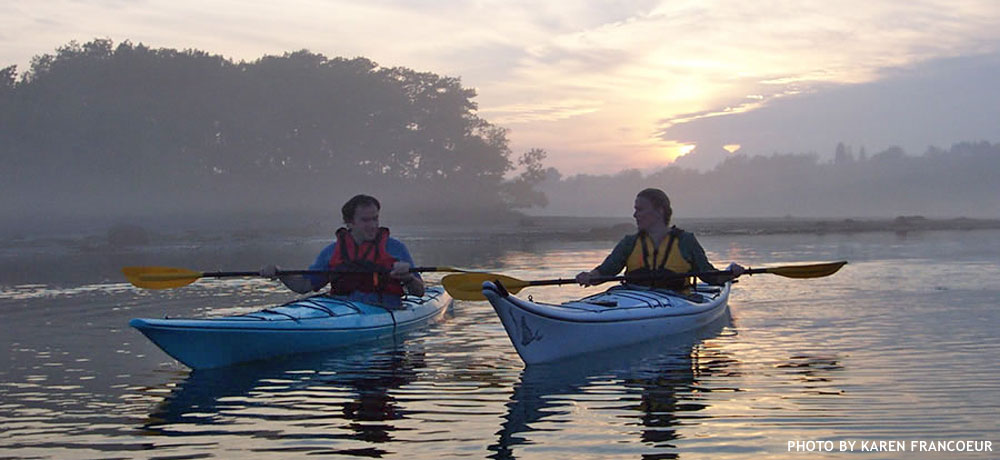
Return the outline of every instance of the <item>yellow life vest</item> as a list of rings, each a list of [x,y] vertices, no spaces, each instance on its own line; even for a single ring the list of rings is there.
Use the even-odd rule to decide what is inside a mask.
[[[653,242],[651,237],[644,232],[640,232],[632,250],[626,262],[626,275],[630,274],[642,273],[643,269],[652,271],[665,269],[675,273],[686,273],[692,271],[692,265],[682,256],[680,248],[680,236],[682,231],[674,227],[668,236],[657,245]],[[691,285],[691,278],[685,278],[665,283],[637,283],[678,290],[683,290]]]

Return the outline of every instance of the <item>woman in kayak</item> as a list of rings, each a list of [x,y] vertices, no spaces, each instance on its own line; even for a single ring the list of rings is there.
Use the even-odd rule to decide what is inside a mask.
[[[337,239],[323,249],[309,269],[338,271],[328,276],[304,275],[286,275],[279,277],[284,285],[295,292],[303,294],[322,289],[326,284],[331,284],[331,293],[346,296],[352,300],[390,307],[400,307],[403,292],[416,296],[422,296],[425,290],[423,281],[419,274],[409,272],[414,263],[406,246],[400,241],[389,236],[389,229],[379,226],[380,203],[373,197],[366,195],[356,195],[342,206],[342,215],[345,225],[336,232]],[[278,270],[274,264],[261,268],[261,275],[274,278]]]
[[[648,188],[638,193],[634,205],[634,215],[638,232],[624,237],[602,263],[593,270],[579,273],[576,277],[577,282],[585,286],[600,283],[602,278],[613,277],[625,267],[626,277],[633,276],[629,283],[685,291],[692,283],[690,277],[675,277],[670,274],[712,271],[716,270],[708,260],[702,247],[693,234],[669,225],[672,211],[669,199],[663,191],[655,188]],[[721,284],[742,274],[745,268],[733,262],[727,269],[732,271],[732,275],[701,276],[702,281],[712,284]]]

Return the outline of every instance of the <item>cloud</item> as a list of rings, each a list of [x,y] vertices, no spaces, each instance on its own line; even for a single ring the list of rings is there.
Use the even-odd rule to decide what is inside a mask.
[[[832,86],[823,90],[774,100],[762,108],[744,113],[714,117],[693,117],[690,121],[672,124],[667,120],[659,135],[662,139],[713,146],[729,143],[741,143],[741,153],[756,154],[817,152],[824,155],[831,155],[837,143],[841,141],[857,149],[863,146],[872,153],[898,145],[912,154],[922,154],[928,146],[947,147],[959,141],[1000,141],[1000,88],[996,83],[996,75],[1000,74],[1000,52],[987,55],[938,59],[885,73],[882,79],[870,83]],[[714,165],[699,164],[706,168]]]
[[[584,100],[567,100],[560,102],[550,101],[536,104],[526,103],[519,103],[496,107],[481,111],[481,115],[495,124],[501,125],[561,120],[595,112],[600,109],[600,104]]]
[[[192,0],[96,1],[51,0],[30,5],[12,1],[0,5],[0,30],[13,40],[0,40],[0,58],[10,64],[26,64],[33,55],[49,52],[71,40],[88,41],[98,36],[144,43],[152,47],[195,48],[239,60],[305,49],[331,56],[365,56],[385,66],[403,66],[462,78],[463,84],[477,89],[481,112],[510,128],[514,151],[541,146],[549,151],[549,162],[569,172],[591,172],[628,159],[650,167],[669,162],[686,142],[666,135],[670,123],[687,126],[749,114],[802,95],[884,79],[888,71],[935,59],[995,52],[1000,44],[1000,10],[993,0],[949,0],[804,2],[795,0],[669,0],[639,0],[560,2],[482,0],[478,2],[413,0],[251,2],[232,0],[197,2]]]
[[[999,10],[987,2],[962,2],[953,9],[942,3],[839,2],[833,5],[778,1],[752,4],[725,2],[674,2],[627,20],[576,33],[569,39],[553,39],[549,45],[564,55],[587,52],[598,43],[606,56],[618,49],[629,59],[614,62],[593,73],[569,60],[541,60],[530,63],[537,87],[557,88],[547,76],[573,75],[573,85],[563,86],[560,99],[573,98],[576,90],[601,103],[602,110],[579,120],[579,130],[604,132],[602,149],[571,141],[558,144],[549,159],[577,168],[584,164],[607,165],[607,160],[580,161],[580,153],[597,150],[609,158],[633,157],[644,166],[663,165],[680,152],[676,147],[696,140],[691,137],[663,135],[670,123],[693,123],[697,119],[731,119],[796,98],[822,93],[845,85],[868,83],[891,76],[892,70],[931,60],[995,50],[1000,41]],[[776,143],[788,138],[806,151],[827,148],[825,144],[810,144],[807,136],[795,133],[769,131]],[[711,147],[740,142],[746,151],[755,145],[717,133]],[[629,139],[618,136],[625,122],[634,128]],[[984,128],[979,134],[993,132]]]

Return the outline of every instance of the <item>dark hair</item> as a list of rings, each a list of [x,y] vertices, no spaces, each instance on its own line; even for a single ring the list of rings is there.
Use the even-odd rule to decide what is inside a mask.
[[[650,201],[654,207],[663,209],[664,215],[664,223],[669,225],[672,215],[672,210],[669,198],[662,190],[655,188],[648,188],[641,191],[637,194],[637,197],[642,197]]]
[[[357,208],[364,206],[374,206],[380,210],[380,204],[377,199],[368,195],[360,194],[353,197],[344,204],[342,208],[342,216],[345,223],[352,223]]]

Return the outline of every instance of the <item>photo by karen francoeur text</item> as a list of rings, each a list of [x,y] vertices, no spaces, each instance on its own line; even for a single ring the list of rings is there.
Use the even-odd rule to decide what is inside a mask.
[[[993,442],[986,440],[836,440],[789,440],[787,444],[787,452],[957,452],[993,452]]]

